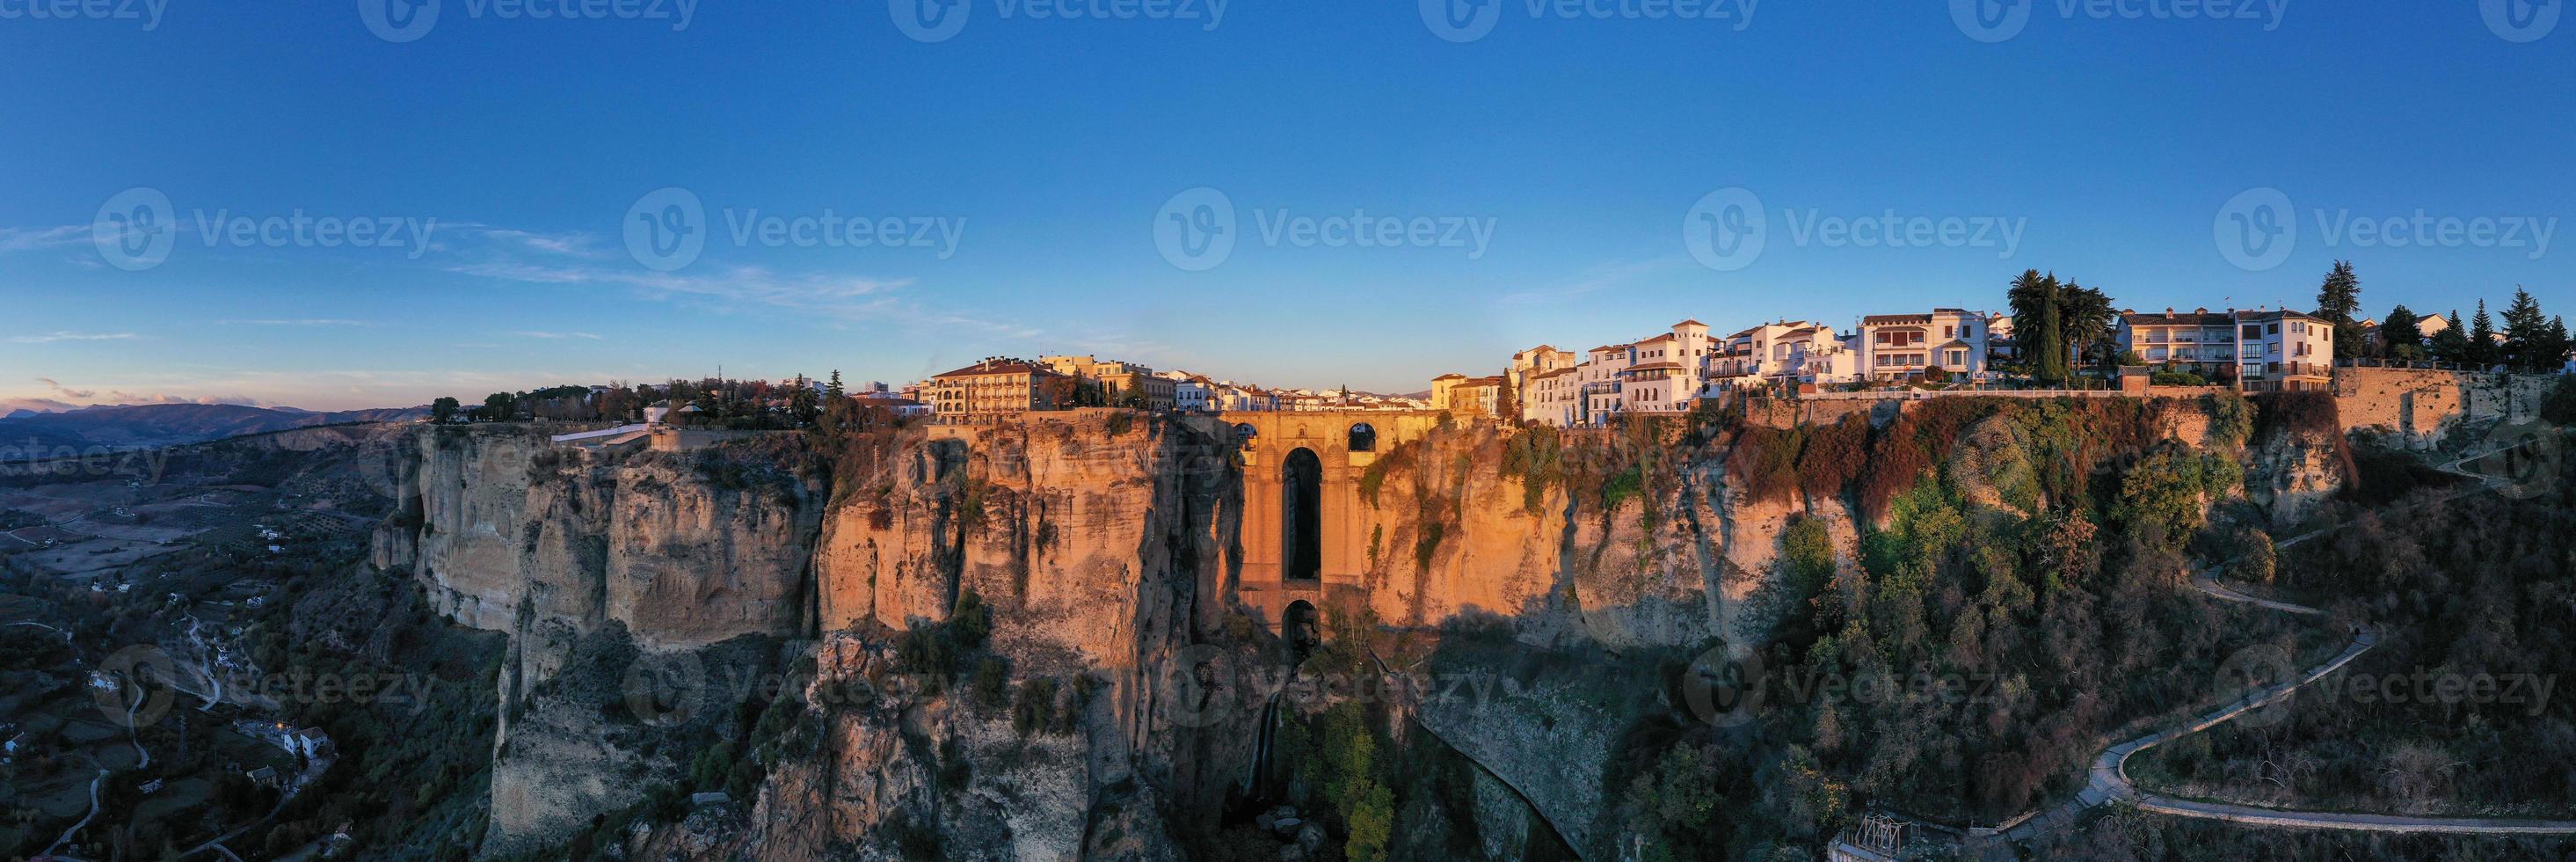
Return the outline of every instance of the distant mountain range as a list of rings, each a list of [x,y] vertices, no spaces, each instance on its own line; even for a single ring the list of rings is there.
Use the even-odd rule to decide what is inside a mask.
[[[373,409],[319,413],[288,407],[268,408],[226,404],[154,404],[122,406],[100,406],[46,414],[20,408],[0,418],[0,451],[25,451],[31,440],[37,447],[98,447],[125,449],[178,445],[241,435],[351,422],[407,421],[428,415],[427,407]]]

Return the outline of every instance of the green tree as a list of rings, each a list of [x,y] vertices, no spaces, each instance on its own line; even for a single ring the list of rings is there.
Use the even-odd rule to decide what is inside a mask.
[[[2543,362],[2542,367],[2554,371],[2563,368],[2572,354],[2576,354],[2576,340],[2572,340],[2562,318],[2553,316],[2550,322],[2546,338],[2547,352],[2542,356]]]
[[[509,421],[516,416],[515,400],[511,393],[504,392],[490,393],[484,401],[485,415],[489,421]]]
[[[834,368],[829,375],[825,390],[826,400],[842,398],[846,395],[840,372]]]
[[[2058,312],[2063,333],[2061,346],[2085,362],[2098,367],[2114,361],[2114,327],[2117,312],[2110,297],[2101,290],[2084,287],[2070,280],[2058,294]]]
[[[2053,276],[2044,276],[2036,269],[2028,270],[2013,281],[2008,293],[2008,300],[2014,312],[2016,328],[2021,340],[2020,355],[2029,375],[2037,382],[2044,384],[2062,383],[2067,378],[2065,332],[2059,310],[2059,284]]]
[[[2468,363],[2482,370],[2495,365],[2501,358],[2495,336],[2495,329],[2484,302],[2480,299],[2467,334],[2468,344],[2466,354]]]
[[[2401,304],[2389,311],[2380,328],[2380,355],[2388,359],[2405,361],[2423,358],[2425,350],[2420,329],[2420,318],[2405,305]]]
[[[816,390],[811,381],[799,374],[794,381],[794,387],[790,394],[790,410],[794,423],[800,427],[809,427],[815,424],[821,412],[822,396]]]
[[[2547,361],[2551,347],[2548,341],[2548,318],[2527,290],[2517,287],[2513,301],[2503,314],[2504,334],[2501,356],[2505,363],[2515,367],[2535,367],[2554,364]]]
[[[2362,355],[2364,345],[2355,315],[2359,308],[2360,284],[2350,262],[2338,260],[2325,280],[2318,295],[2316,315],[2334,325],[2334,349],[2337,357],[2353,357]]]
[[[449,422],[461,410],[461,403],[454,397],[442,396],[433,400],[430,406],[432,421],[441,424]]]
[[[2471,352],[2467,334],[2463,324],[2464,319],[2455,308],[2447,315],[2446,326],[2429,340],[2428,352],[2435,360],[2446,363],[2465,364],[2471,360]]]

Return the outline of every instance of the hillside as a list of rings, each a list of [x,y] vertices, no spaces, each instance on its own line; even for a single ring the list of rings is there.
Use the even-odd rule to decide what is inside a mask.
[[[0,438],[23,446],[31,440],[43,448],[71,447],[140,448],[186,444],[234,436],[350,422],[403,421],[426,415],[426,408],[388,408],[332,412],[312,412],[289,408],[269,408],[223,404],[159,404],[97,407],[58,413],[19,413],[0,420]]]

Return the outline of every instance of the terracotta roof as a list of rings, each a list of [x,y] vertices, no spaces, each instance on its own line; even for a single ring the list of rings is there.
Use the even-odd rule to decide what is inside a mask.
[[[1668,333],[1642,340],[1637,344],[1649,344],[1676,340],[1676,336],[1670,333]]]
[[[1030,363],[1016,360],[989,360],[937,375],[933,379],[955,377],[1018,374],[1055,374],[1050,369]]]
[[[2326,322],[2322,319],[2310,314],[2293,310],[2284,309],[2265,311],[2236,311],[2237,318],[2243,320],[2297,319]]]
[[[2129,313],[2121,315],[2121,320],[2132,325],[2187,325],[2220,326],[2228,325],[2231,319],[2229,315],[2223,313],[2177,312],[2173,313]]]
[[[1929,324],[1932,316],[1928,314],[1893,314],[1889,315],[1872,315],[1864,316],[1862,320],[1865,325]]]
[[[1457,373],[1447,373],[1433,378],[1433,380],[1466,379],[1465,375]]]
[[[1636,365],[1621,370],[1622,372],[1635,371],[1670,370],[1680,370],[1683,366],[1670,362],[1656,362]]]
[[[1674,325],[1677,327],[1684,326],[1700,326],[1705,327],[1705,324],[1695,319],[1687,319]]]

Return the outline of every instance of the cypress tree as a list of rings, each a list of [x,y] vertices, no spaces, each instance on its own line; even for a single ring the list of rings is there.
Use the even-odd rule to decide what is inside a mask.
[[[2338,260],[2324,282],[2318,295],[2316,315],[2334,325],[2334,348],[2338,357],[2353,357],[2362,355],[2364,344],[2355,316],[2359,308],[2360,284],[2350,262]]]

